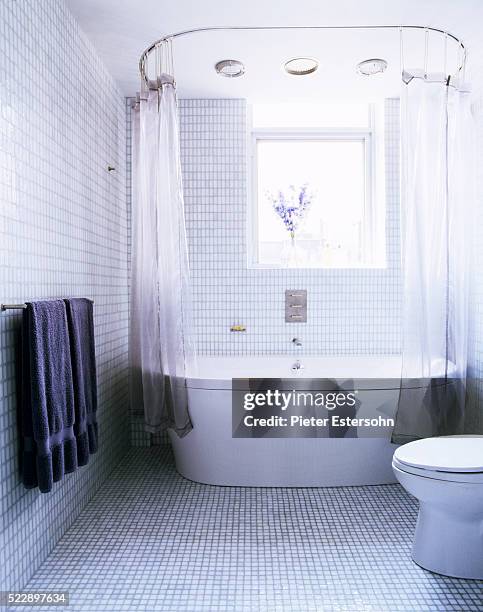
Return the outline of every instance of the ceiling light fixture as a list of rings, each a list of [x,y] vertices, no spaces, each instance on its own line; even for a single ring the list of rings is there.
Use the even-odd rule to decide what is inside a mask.
[[[384,59],[374,58],[365,60],[357,64],[357,70],[358,74],[366,76],[371,76],[379,73],[383,73],[387,69],[388,63]]]
[[[297,57],[289,60],[284,64],[284,68],[287,73],[291,75],[303,76],[314,73],[318,69],[319,63],[317,59],[306,57]]]
[[[229,78],[234,78],[242,76],[245,72],[245,68],[242,62],[235,60],[223,60],[216,63],[215,68],[216,72],[220,75]]]

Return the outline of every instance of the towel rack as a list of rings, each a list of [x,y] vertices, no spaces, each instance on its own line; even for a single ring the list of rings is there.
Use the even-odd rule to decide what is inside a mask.
[[[0,304],[0,310],[3,311],[15,309],[23,309],[27,308],[27,304],[23,303],[24,304]],[[94,300],[93,299],[89,300],[94,304]]]
[[[13,309],[24,309],[28,306],[25,304],[1,304],[0,306],[0,310],[3,311]]]

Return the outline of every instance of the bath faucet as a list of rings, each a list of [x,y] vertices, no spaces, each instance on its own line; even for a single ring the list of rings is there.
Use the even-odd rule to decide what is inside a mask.
[[[302,343],[300,339],[296,338],[293,338],[291,342],[297,347],[302,347]]]
[[[292,366],[292,370],[296,371],[300,371],[300,370],[304,369],[304,367],[300,361],[298,359]]]

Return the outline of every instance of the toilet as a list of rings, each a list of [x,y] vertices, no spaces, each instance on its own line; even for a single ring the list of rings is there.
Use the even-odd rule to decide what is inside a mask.
[[[402,486],[419,501],[419,512],[413,544],[412,557],[417,564],[430,571],[453,577],[473,579],[483,579],[483,436],[447,436],[418,440],[399,447],[394,453],[392,465],[396,477]]]

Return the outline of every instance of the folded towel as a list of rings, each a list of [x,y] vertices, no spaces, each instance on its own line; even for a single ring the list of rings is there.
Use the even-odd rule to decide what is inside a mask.
[[[22,467],[24,484],[27,488],[38,486],[41,492],[49,492],[54,482],[60,481],[65,473],[73,472],[77,467],[77,455],[76,442],[73,428],[75,412],[69,338],[65,303],[61,300],[28,303],[23,312],[22,329],[22,384],[21,409],[23,444],[23,454]]]
[[[82,298],[65,299],[69,331],[74,389],[75,420],[74,429],[77,445],[77,459],[80,466],[87,464],[89,455],[97,451],[98,443],[98,427],[96,418],[97,404],[97,391],[93,311],[93,305],[90,300]]]

